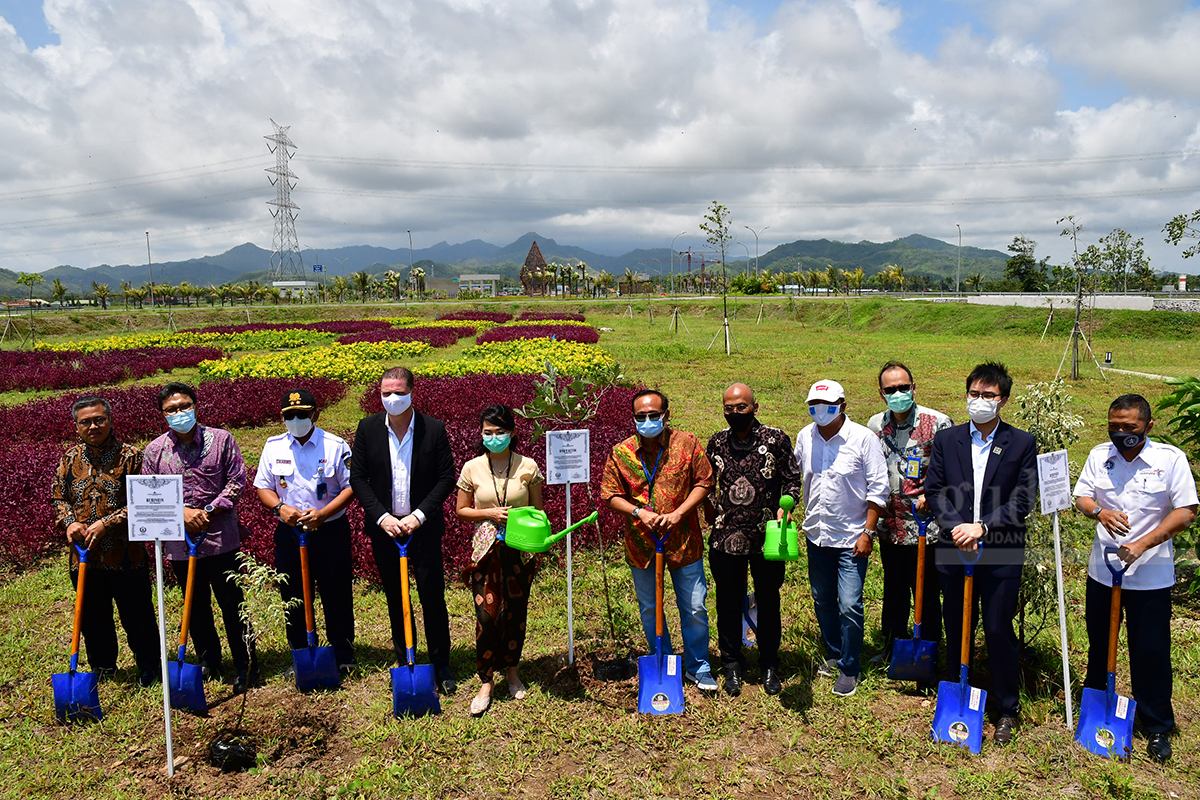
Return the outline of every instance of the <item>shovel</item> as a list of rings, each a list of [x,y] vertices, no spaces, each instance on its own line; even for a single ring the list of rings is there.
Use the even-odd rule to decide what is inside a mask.
[[[207,534],[203,531],[194,542],[185,534],[189,552],[187,581],[185,591],[179,649],[176,662],[168,662],[167,671],[171,707],[186,709],[199,714],[208,711],[204,692],[202,670],[200,666],[186,663],[185,658],[192,606],[193,593],[196,570],[197,551]]]
[[[303,692],[321,688],[335,689],[340,687],[341,681],[333,648],[329,646],[318,647],[316,643],[315,622],[313,603],[313,590],[309,572],[309,562],[307,550],[307,528],[300,530],[292,528],[299,538],[299,546],[308,647],[292,650],[295,677],[297,689]]]
[[[77,672],[88,551],[74,544],[79,557],[79,563],[69,672],[52,674],[52,683],[57,720],[63,723],[90,720],[100,720],[103,716],[98,699],[98,678],[96,674]]]
[[[908,680],[920,682],[932,682],[936,676],[937,642],[924,641],[920,638],[922,621],[926,562],[926,530],[931,518],[918,516],[914,503],[911,510],[919,528],[916,580],[913,638],[893,641],[892,655],[888,673],[888,677],[895,680]]]
[[[638,657],[639,696],[638,713],[662,715],[683,713],[684,709],[682,658],[677,655],[665,655],[663,644],[664,618],[663,600],[665,559],[664,548],[669,532],[660,539],[651,532],[651,536],[655,542],[656,586],[656,655]]]
[[[981,751],[986,691],[970,686],[968,680],[972,624],[974,567],[982,555],[983,543],[979,542],[974,560],[968,561],[962,550],[957,551],[965,566],[963,596],[963,613],[960,662],[960,678],[958,682],[943,681],[939,683],[932,735],[934,739],[966,747],[975,755]]]
[[[742,641],[744,647],[756,647],[757,641],[757,624],[758,610],[755,596],[753,592],[749,592],[744,596],[742,614]]]
[[[1131,751],[1136,700],[1116,694],[1115,675],[1121,608],[1122,577],[1129,565],[1124,565],[1120,570],[1113,568],[1110,556],[1118,553],[1117,547],[1105,547],[1104,561],[1112,576],[1111,603],[1107,665],[1107,687],[1105,691],[1084,688],[1075,740],[1092,753],[1104,757],[1128,760]]]
[[[440,703],[437,695],[435,671],[433,665],[416,665],[414,657],[411,605],[409,592],[407,548],[411,538],[403,543],[396,541],[400,553],[401,585],[407,665],[391,668],[393,696],[393,713],[397,718],[405,715],[418,716],[441,713]]]

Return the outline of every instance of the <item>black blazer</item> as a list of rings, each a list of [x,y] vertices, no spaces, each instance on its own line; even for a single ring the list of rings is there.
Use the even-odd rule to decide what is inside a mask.
[[[980,514],[987,531],[983,540],[984,552],[980,563],[992,565],[996,577],[1019,576],[1023,564],[1027,517],[1034,507],[1037,489],[1037,445],[1033,435],[1000,420],[994,435],[983,479]],[[924,488],[926,498],[944,533],[938,541],[938,569],[944,573],[961,566],[961,561],[950,551],[957,550],[948,534],[957,524],[974,522],[974,487],[970,423],[941,430],[934,437]]]
[[[422,511],[426,519],[416,533],[423,537],[441,537],[445,530],[443,504],[455,486],[455,470],[453,457],[444,422],[414,411],[412,422],[413,440],[410,486],[411,507]],[[359,421],[352,448],[350,484],[365,513],[364,529],[367,535],[373,537],[385,535],[377,522],[383,514],[392,512],[392,481],[391,460],[385,411]]]

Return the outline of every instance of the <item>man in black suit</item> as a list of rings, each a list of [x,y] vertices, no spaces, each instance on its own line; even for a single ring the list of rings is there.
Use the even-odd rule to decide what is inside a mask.
[[[409,539],[408,555],[424,616],[424,626],[430,660],[435,669],[439,690],[448,695],[456,691],[456,679],[449,667],[450,645],[449,620],[446,604],[442,541],[444,530],[443,504],[456,484],[453,456],[443,422],[412,409],[413,375],[407,368],[395,367],[384,372],[379,386],[385,411],[360,420],[353,443],[350,484],[365,513],[364,523],[387,600],[394,646],[399,662],[406,663],[398,549],[394,540]]]
[[[987,362],[974,367],[966,382],[970,422],[942,430],[934,437],[925,486],[926,497],[943,531],[937,544],[936,561],[942,587],[947,666],[955,680],[960,657],[963,605],[964,567],[952,545],[967,553],[974,553],[982,543],[984,550],[975,569],[975,608],[970,621],[972,637],[978,618],[982,616],[992,682],[991,697],[999,714],[993,739],[1001,745],[1010,741],[1019,721],[1019,643],[1013,629],[1024,558],[1026,518],[1033,508],[1037,490],[1036,437],[999,420],[999,412],[1008,402],[1013,381],[1002,364]]]

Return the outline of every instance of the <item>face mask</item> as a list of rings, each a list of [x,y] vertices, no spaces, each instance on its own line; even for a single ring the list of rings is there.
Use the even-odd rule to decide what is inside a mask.
[[[886,404],[891,411],[897,413],[905,413],[909,411],[914,404],[914,394],[912,390],[905,392],[896,392],[889,395],[885,395]]]
[[[382,395],[382,403],[387,413],[393,416],[398,416],[406,412],[411,406],[412,397],[411,392],[408,394],[399,394],[395,393]]]
[[[999,400],[989,400],[982,398],[969,398],[967,406],[969,415],[971,420],[978,425],[990,422],[997,417],[999,407]]]
[[[287,430],[290,434],[297,438],[302,438],[312,431],[313,427],[313,421],[309,418],[296,418],[284,420],[284,423]]]
[[[1109,433],[1110,440],[1119,451],[1124,452],[1133,450],[1140,446],[1146,439],[1146,432],[1135,433],[1120,431],[1113,431]]]
[[[752,424],[754,420],[754,413],[727,413],[724,416],[731,430],[737,433],[741,433],[747,430]]]
[[[184,411],[177,412],[166,415],[166,421],[170,429],[181,434],[185,434],[193,429],[196,423],[195,408]]]
[[[820,426],[824,427],[832,424],[842,415],[841,405],[818,404],[808,406],[809,413],[813,420]]]
[[[493,453],[498,453],[502,452],[510,446],[511,434],[506,433],[495,435],[483,435],[482,441],[486,449]]]
[[[665,426],[665,420],[661,418],[657,420],[648,419],[641,421],[635,421],[636,427],[639,434],[643,437],[649,439],[655,438],[661,434]]]

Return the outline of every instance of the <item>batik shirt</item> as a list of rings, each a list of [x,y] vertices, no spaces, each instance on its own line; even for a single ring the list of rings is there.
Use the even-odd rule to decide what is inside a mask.
[[[640,446],[640,437],[634,435],[615,446],[605,465],[601,488],[601,499],[606,502],[614,496],[623,496],[636,505],[649,508],[659,514],[670,513],[681,505],[696,486],[712,489],[714,481],[711,465],[695,435],[668,428],[663,433],[665,445],[655,472],[655,458],[647,457],[646,468],[654,474],[653,487],[649,483],[640,458],[647,456]],[[681,519],[680,528],[669,533],[665,546],[666,568],[674,569],[692,564],[701,559],[703,541],[697,508]],[[628,562],[634,567],[643,569],[654,564],[655,542],[640,524],[635,525],[631,517],[626,516],[626,554]]]
[[[802,481],[794,458],[790,437],[781,429],[763,425],[755,419],[743,440],[727,428],[719,431],[710,438],[706,451],[716,476],[716,489],[711,496],[716,513],[709,541],[710,549],[733,555],[747,555],[761,553],[764,543],[766,521],[775,519],[781,495],[788,494],[798,501],[802,495]]]
[[[75,522],[88,526],[97,521],[104,522],[105,531],[94,540],[88,555],[88,564],[94,568],[115,569],[143,566],[147,560],[145,545],[128,543],[125,475],[141,473],[142,453],[133,446],[122,443],[112,435],[104,445],[97,448],[84,443],[75,444],[63,456],[52,481],[51,495],[57,526],[63,532]],[[78,569],[78,556],[73,546],[70,550],[71,570]]]
[[[897,424],[891,411],[887,410],[872,416],[866,426],[879,437],[887,464],[890,491],[885,515],[881,515],[877,529],[881,539],[893,544],[917,545],[919,528],[912,515],[911,505],[924,491],[925,474],[929,461],[933,439],[936,433],[953,425],[952,420],[945,414],[915,404],[904,424]],[[929,543],[937,539],[939,529],[936,520],[931,520],[926,529]]]

